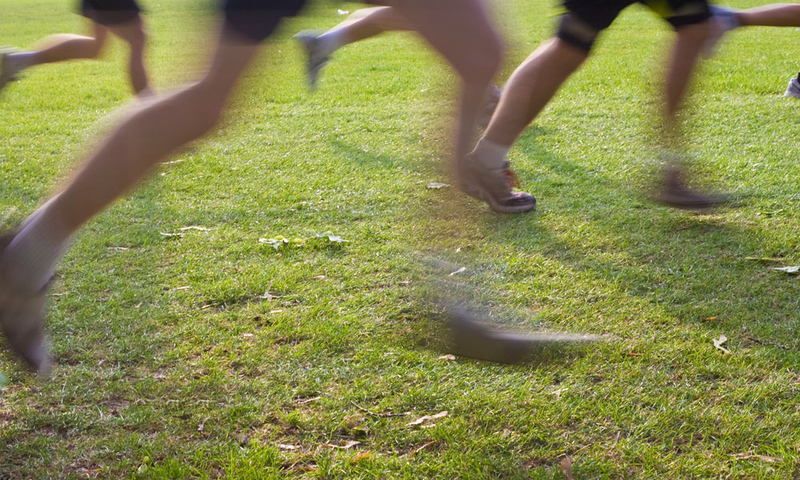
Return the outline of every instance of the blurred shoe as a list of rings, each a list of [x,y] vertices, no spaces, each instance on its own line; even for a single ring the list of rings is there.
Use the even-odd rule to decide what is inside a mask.
[[[9,82],[17,80],[16,76],[22,69],[20,65],[13,61],[11,55],[14,52],[11,50],[0,51],[0,92]]]
[[[736,14],[738,10],[726,7],[716,6],[710,6],[711,16],[711,33],[702,48],[702,53],[707,58],[711,58],[716,52],[716,48],[719,42],[726,33],[741,26],[737,18]]]
[[[499,103],[503,91],[498,87],[492,85],[483,111],[480,115],[477,122],[478,127],[485,129],[488,125]]]
[[[569,333],[525,333],[503,330],[481,321],[475,313],[464,309],[451,307],[448,311],[450,340],[449,351],[456,355],[495,362],[512,364],[521,362],[531,358],[532,354],[546,349],[557,350],[572,346],[591,343],[606,340],[604,336]]]
[[[316,91],[317,82],[320,72],[329,60],[329,56],[322,53],[320,46],[320,41],[318,38],[321,32],[310,30],[306,30],[298,33],[294,36],[301,44],[306,54],[306,74],[309,87],[312,91]]]
[[[504,162],[500,168],[492,169],[484,167],[475,155],[469,154],[459,167],[459,181],[462,191],[471,196],[488,204],[493,211],[501,213],[516,213],[528,211],[534,208],[537,200],[529,193],[513,191],[513,188],[518,186],[519,182],[516,176],[510,168],[509,162]]]
[[[14,284],[12,280],[0,275],[0,327],[11,349],[42,376],[49,376],[52,364],[43,327],[43,315],[46,301],[47,287],[39,292],[32,294]],[[0,258],[13,238],[13,233],[0,237]]]
[[[797,78],[792,78],[789,83],[786,92],[784,93],[784,97],[800,98],[800,83]]]
[[[674,208],[697,211],[703,211],[720,205],[730,201],[728,196],[705,194],[695,191],[686,186],[682,179],[682,175],[678,172],[673,170],[667,173],[662,189],[655,196],[655,201]]]
[[[533,345],[530,339],[523,336],[503,332],[478,321],[472,313],[464,310],[454,310],[449,312],[450,320],[449,326],[451,339],[449,351],[456,355],[502,363],[517,363],[525,359],[531,350]]]

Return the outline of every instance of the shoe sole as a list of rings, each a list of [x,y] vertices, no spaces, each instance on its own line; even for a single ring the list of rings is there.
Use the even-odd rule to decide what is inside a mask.
[[[523,213],[534,209],[536,205],[536,201],[529,204],[513,206],[500,205],[486,189],[479,185],[475,185],[475,193],[470,195],[488,204],[491,210],[498,213]]]
[[[672,198],[660,194],[653,197],[653,201],[660,204],[682,210],[698,212],[700,213],[708,211],[728,203],[732,200],[726,196],[722,195],[717,195],[704,202],[692,202],[682,201],[678,199]]]

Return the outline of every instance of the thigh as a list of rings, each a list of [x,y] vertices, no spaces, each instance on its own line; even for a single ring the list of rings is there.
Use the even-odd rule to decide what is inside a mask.
[[[502,47],[500,38],[489,20],[487,11],[482,0],[387,0],[386,2],[408,21],[409,25],[424,38],[462,74],[469,68],[486,57],[499,56]]]

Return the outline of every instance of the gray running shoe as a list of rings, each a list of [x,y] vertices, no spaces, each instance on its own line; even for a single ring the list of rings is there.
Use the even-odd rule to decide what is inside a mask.
[[[312,91],[316,91],[318,78],[322,69],[327,63],[329,59],[328,55],[323,55],[320,51],[320,41],[318,37],[323,32],[311,30],[304,30],[293,36],[300,42],[306,55],[307,67],[306,74],[309,87]]]
[[[703,57],[710,58],[716,53],[716,48],[719,42],[726,33],[741,26],[736,16],[738,10],[727,7],[712,5],[710,6],[711,16],[711,33],[702,48]]]
[[[9,82],[17,80],[16,75],[19,73],[20,69],[15,66],[13,61],[11,63],[9,55],[14,52],[11,50],[2,50],[0,53],[0,92]]]
[[[43,327],[43,316],[46,300],[47,287],[40,292],[32,294],[21,289],[7,278],[0,276],[0,328],[12,350],[39,373],[43,377],[49,376],[51,369],[52,361],[48,351],[48,344]],[[14,236],[10,234],[0,237],[0,257]]]
[[[471,196],[488,204],[493,211],[501,213],[516,213],[528,211],[536,207],[536,199],[528,193],[512,191],[514,187],[518,186],[518,179],[510,168],[510,164],[506,161],[499,169],[489,169],[483,166],[473,154],[469,154],[459,167],[459,181],[462,191]]]
[[[789,83],[786,92],[784,93],[784,97],[800,98],[800,83],[797,78],[792,78]]]

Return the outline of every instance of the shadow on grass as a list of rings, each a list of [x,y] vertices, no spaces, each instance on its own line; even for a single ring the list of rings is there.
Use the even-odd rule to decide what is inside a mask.
[[[536,137],[543,132],[534,130],[523,137],[525,156],[514,163],[525,189],[540,198],[536,213],[515,215],[461,212],[463,223],[474,229],[472,234],[499,247],[495,252],[485,252],[485,260],[514,291],[493,293],[487,281],[485,295],[495,302],[506,299],[533,312],[532,318],[570,325],[596,333],[619,331],[630,337],[675,322],[709,333],[725,330],[734,340],[797,350],[797,341],[791,333],[796,329],[797,285],[790,278],[768,274],[753,258],[786,255],[779,241],[769,242],[770,233],[740,219],[737,210],[728,208],[700,215],[678,211],[648,202],[640,189],[578,162],[572,162],[536,145]],[[626,302],[641,306],[652,316],[652,328],[645,319],[618,326]],[[568,297],[567,307],[543,300],[548,297]],[[430,211],[450,222],[459,215],[444,212]],[[765,245],[776,243],[779,251],[765,250]],[[528,174],[532,164],[538,169],[534,178]],[[535,288],[540,287],[548,293],[540,294]],[[474,201],[466,209],[476,208]],[[545,266],[536,272],[536,264]],[[646,185],[644,178],[636,183]]]

